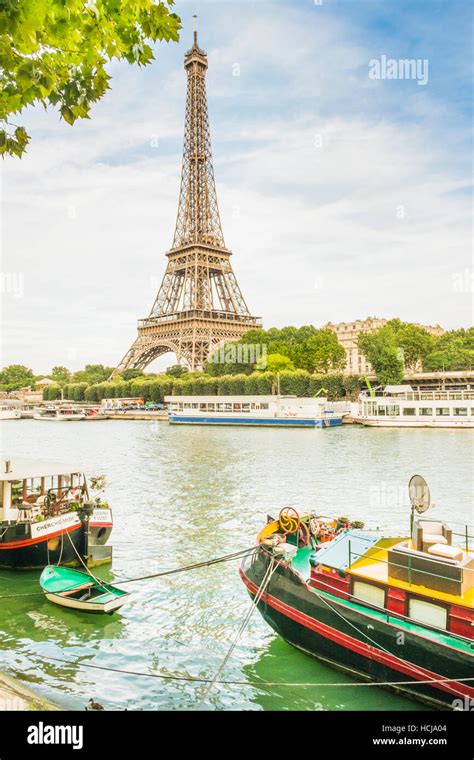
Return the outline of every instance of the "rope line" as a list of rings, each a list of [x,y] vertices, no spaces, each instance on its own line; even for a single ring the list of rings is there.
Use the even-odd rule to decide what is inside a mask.
[[[199,709],[212,688],[218,680],[232,654],[250,619],[269,583],[273,574],[280,563],[273,558],[269,564],[255,597],[251,599],[251,603],[249,609],[240,626],[227,652],[215,674],[202,695],[195,709]]]
[[[115,668],[77,661],[65,660],[49,656],[41,656],[42,660],[54,661],[67,665],[141,677],[146,677],[164,680],[191,682],[211,684],[247,686],[256,687],[264,686],[273,687],[342,687],[346,686],[351,688],[368,687],[445,683],[468,683],[474,681],[474,677],[458,678],[445,678],[425,680],[394,681],[382,682],[377,681],[348,683],[344,682],[286,682],[227,680],[216,680],[214,676],[208,678],[191,676],[144,672]]]
[[[251,555],[255,551],[255,547],[251,547],[228,555],[188,565],[157,573],[134,578],[114,580],[110,582],[113,584],[124,584],[171,575],[195,569],[206,567],[223,562],[231,561]],[[42,591],[38,592],[29,592],[17,594],[10,594],[0,595],[0,599],[28,597],[40,596],[44,596],[45,592]]]

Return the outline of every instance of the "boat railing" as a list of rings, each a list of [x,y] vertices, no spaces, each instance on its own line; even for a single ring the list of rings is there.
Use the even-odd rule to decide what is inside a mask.
[[[398,401],[434,401],[438,400],[455,401],[474,400],[474,389],[456,390],[435,390],[405,391],[400,393],[392,392],[378,392],[375,396],[371,396],[365,390],[361,394],[361,400],[371,400],[394,399]]]
[[[372,555],[368,556],[366,553],[362,554],[352,550],[350,540],[348,544],[349,566],[347,567],[352,568],[352,558],[355,557],[358,559],[364,558],[373,561],[388,565],[388,560],[383,559]],[[413,557],[407,555],[408,562],[407,565],[399,564],[395,562],[389,563],[394,567],[398,567],[405,570],[408,570],[409,585],[413,585],[411,579],[413,569],[412,564]],[[426,570],[416,568],[417,574],[422,574],[443,580],[445,580],[445,576]],[[474,573],[474,568],[469,568],[460,566],[461,573],[468,572]],[[434,561],[437,559],[435,555],[429,555],[428,558]],[[474,537],[468,535],[468,539],[472,540]],[[470,551],[469,546],[465,551]]]

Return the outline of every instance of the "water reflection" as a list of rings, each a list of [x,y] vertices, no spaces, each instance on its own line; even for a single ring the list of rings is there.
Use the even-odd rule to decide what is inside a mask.
[[[222,555],[251,546],[268,513],[276,515],[281,507],[290,504],[302,510],[346,514],[397,532],[409,523],[407,481],[415,471],[425,475],[430,485],[438,516],[461,523],[471,521],[473,476],[466,453],[473,440],[468,431],[335,429],[328,431],[169,427],[166,423],[111,421],[73,426],[26,421],[3,424],[3,446],[10,455],[34,456],[41,451],[49,459],[72,460],[92,474],[105,474],[109,483],[105,497],[114,510],[114,559],[112,568],[97,568],[98,575],[108,580],[136,577]],[[133,676],[61,664],[50,657],[140,672],[212,677],[226,653],[250,602],[238,575],[238,563],[233,562],[127,586],[132,599],[114,616],[85,616],[53,605],[40,596],[0,600],[0,669],[19,674],[45,696],[69,709],[82,709],[92,696],[110,709],[190,709],[196,705],[201,690],[196,684]],[[314,709],[318,703],[325,709],[417,709],[415,703],[375,687],[359,688],[257,687],[255,680],[282,681],[351,682],[350,678],[300,653],[280,640],[255,612],[226,668],[223,680],[251,680],[248,686],[215,686],[206,705],[220,709]],[[0,572],[0,594],[36,592],[39,573]]]

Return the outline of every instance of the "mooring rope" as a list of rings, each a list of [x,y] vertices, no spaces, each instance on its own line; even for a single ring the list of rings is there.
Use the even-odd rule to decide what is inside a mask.
[[[111,585],[122,584],[137,582],[150,579],[162,577],[218,564],[249,556],[255,551],[256,547],[254,546],[243,550],[219,557],[164,571],[135,578],[122,579],[110,581]],[[45,592],[42,591],[38,592],[29,592],[17,594],[10,594],[0,595],[0,599],[29,597],[40,596],[44,596]]]
[[[236,635],[213,678],[210,682],[196,705],[195,709],[199,709],[209,693],[218,680],[232,654],[248,623],[253,613],[261,599],[270,581],[280,562],[276,560],[272,557],[261,583],[255,595],[251,600],[251,605],[238,630]]]
[[[76,667],[81,667],[132,676],[152,678],[163,680],[203,683],[208,684],[231,685],[257,687],[302,687],[306,688],[313,687],[342,687],[346,686],[352,688],[393,686],[441,683],[468,683],[474,681],[474,677],[458,678],[443,678],[426,680],[392,681],[381,682],[377,681],[361,682],[285,682],[229,680],[216,680],[215,676],[207,678],[203,677],[134,671],[98,665],[77,661],[66,660],[50,656],[41,656],[42,660],[52,661]]]

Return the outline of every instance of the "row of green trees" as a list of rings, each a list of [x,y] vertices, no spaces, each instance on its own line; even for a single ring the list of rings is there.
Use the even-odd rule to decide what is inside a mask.
[[[59,385],[63,386],[69,383],[85,383],[89,385],[102,382],[108,379],[113,371],[113,367],[108,367],[101,364],[88,364],[84,369],[73,373],[64,366],[54,366],[48,377]],[[13,364],[4,368],[0,372],[0,390],[9,392],[17,390],[21,388],[34,386],[37,381],[43,379],[44,375],[37,375],[29,368],[24,365],[18,364]],[[139,370],[129,370],[129,377],[134,377],[143,374]]]
[[[239,341],[228,343],[211,356],[206,366],[206,373],[215,376],[231,374],[250,374],[255,370],[275,372],[287,370],[302,369],[312,373],[324,374],[342,369],[345,364],[345,351],[338,341],[335,333],[329,329],[319,329],[311,325],[297,328],[290,326],[282,328],[258,329],[249,330]]]
[[[374,332],[360,334],[358,341],[359,349],[371,364],[379,382],[383,384],[399,383],[407,372],[413,372],[418,370],[429,371],[449,371],[474,369],[474,328],[449,331],[440,336],[433,335],[421,326],[394,319]]]
[[[279,389],[282,394],[293,394],[299,396],[313,396],[319,392],[333,400],[346,397],[356,398],[361,384],[361,378],[357,376],[345,376],[339,373],[328,375],[310,373],[305,370],[282,371],[279,375],[269,372],[255,372],[249,375],[241,374],[214,376],[199,373],[186,375],[182,379],[164,375],[149,379],[141,378],[125,381],[118,379],[112,382],[106,382],[90,385],[84,383],[70,384],[62,387],[58,385],[46,387],[43,396],[45,400],[55,400],[61,398],[61,390],[65,399],[97,403],[103,399],[123,397],[142,397],[147,402],[163,402],[166,395],[261,395],[277,393]]]
[[[111,396],[143,395],[130,392],[130,383],[139,380],[146,382],[157,380],[157,388],[171,379],[190,383],[193,388],[201,385],[211,389],[217,387],[208,378],[221,378],[224,386],[229,375],[253,377],[248,386],[268,388],[268,376],[303,371],[310,375],[323,375],[329,378],[341,370],[345,362],[345,353],[333,331],[325,329],[319,330],[312,326],[263,330],[251,330],[239,341],[227,344],[210,359],[205,367],[204,380],[202,373],[190,374],[185,367],[174,365],[166,369],[166,377],[133,369],[124,371],[113,383],[121,382],[124,391],[119,393],[115,384],[111,388]],[[378,330],[370,333],[362,333],[359,337],[359,348],[372,366],[379,382],[385,384],[400,382],[405,373],[421,369],[428,371],[444,371],[474,369],[474,328],[455,330],[436,337],[420,326],[394,319]],[[73,373],[63,366],[55,366],[48,377],[64,390],[64,396],[73,399],[84,400],[85,390],[99,386],[109,388],[108,380],[114,368],[98,364],[90,364]],[[11,365],[0,372],[0,390],[10,391],[33,384],[43,376],[36,376],[32,370],[23,365]],[[51,387],[50,395],[61,393],[56,387]],[[300,375],[295,374],[294,384],[298,384]],[[96,395],[97,391],[86,391]]]

